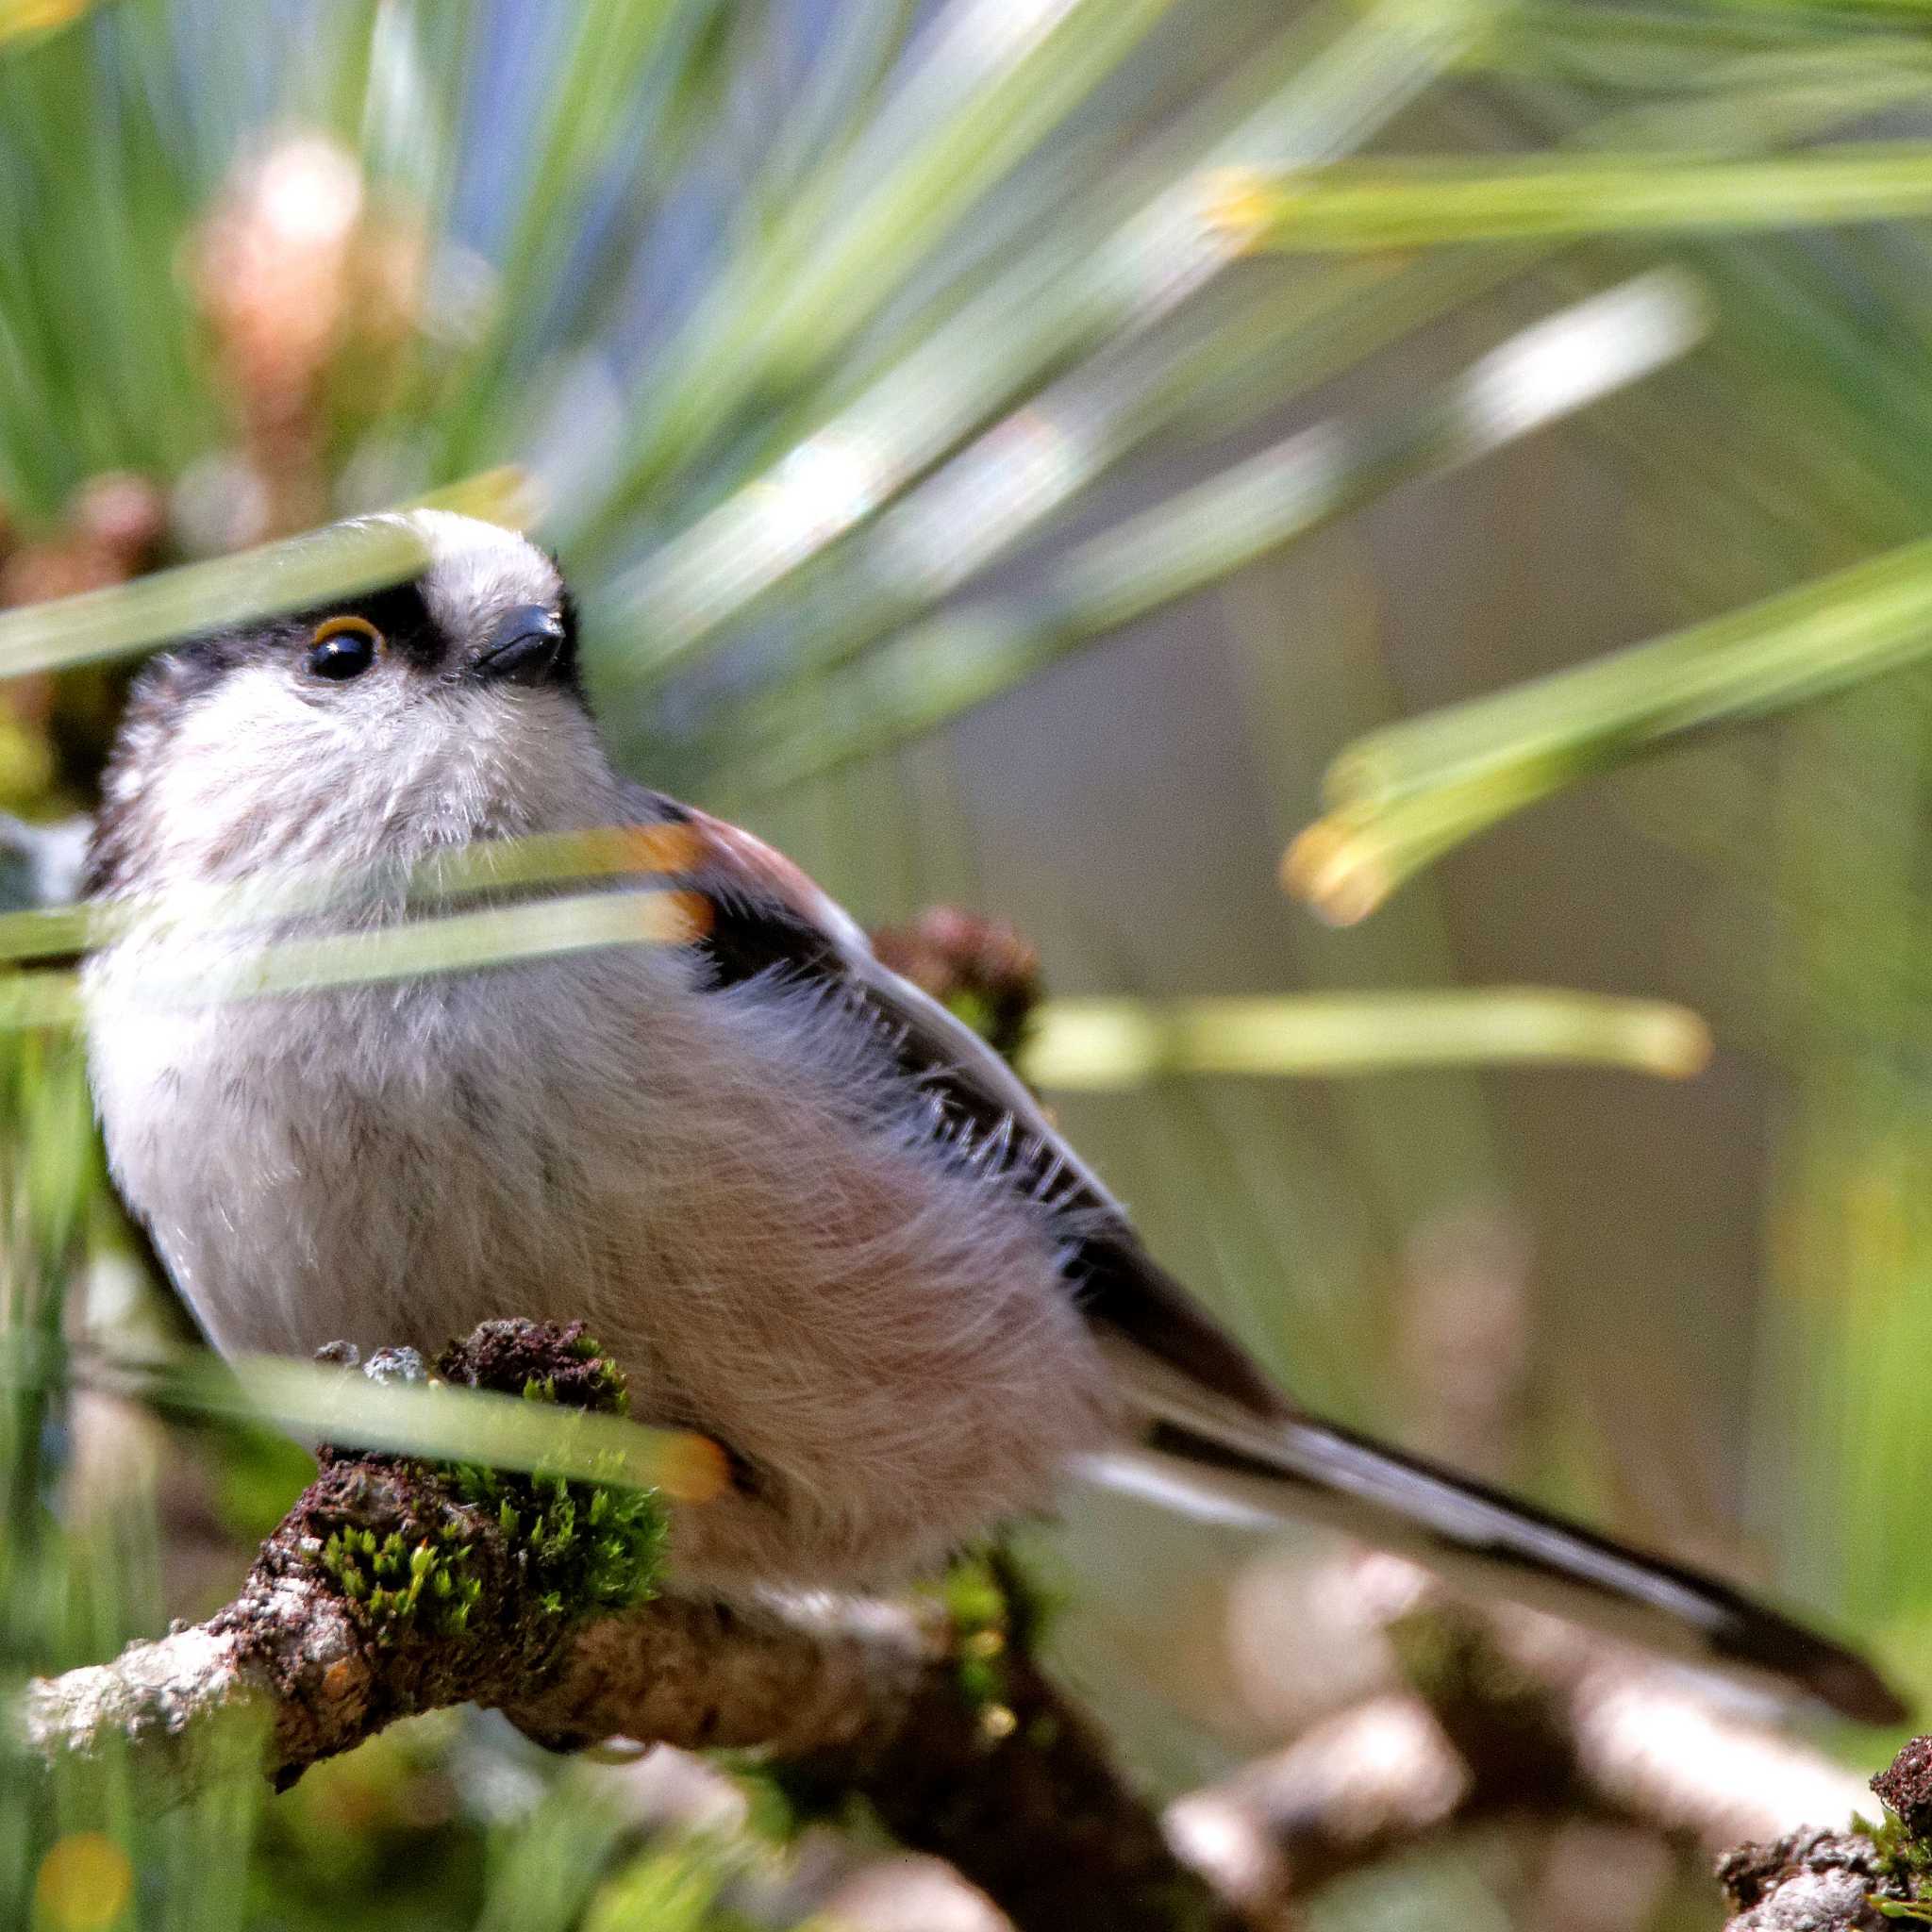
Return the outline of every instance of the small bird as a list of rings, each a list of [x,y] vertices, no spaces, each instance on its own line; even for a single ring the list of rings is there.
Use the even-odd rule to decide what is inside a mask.
[[[555,560],[515,533],[442,511],[404,516],[426,562],[411,579],[341,604],[185,642],[152,660],[135,684],[108,766],[87,872],[92,895],[127,901],[125,923],[83,968],[92,1076],[114,1178],[215,1345],[306,1356],[333,1341],[433,1349],[492,1316],[584,1321],[627,1372],[636,1415],[706,1434],[726,1449],[735,1478],[717,1501],[674,1508],[673,1574],[692,1593],[890,1585],[1051,1497],[1070,1469],[1215,1511],[1313,1518],[1477,1584],[1693,1659],[1798,1688],[1854,1718],[1896,1721],[1900,1701],[1863,1659],[1713,1579],[1636,1551],[1298,1409],[1151,1256],[1126,1214],[1003,1062],[959,1021],[877,959],[859,927],[793,865],[747,833],[618,774],[580,689],[576,614]],[[680,888],[704,908],[687,943],[618,947],[225,1003],[217,995],[268,940],[313,928],[287,907],[251,924],[193,919],[177,889],[244,888],[308,864],[332,868],[360,928],[407,918],[409,868],[473,842],[619,826],[676,828]],[[193,1004],[155,996],[187,980],[210,993]]]

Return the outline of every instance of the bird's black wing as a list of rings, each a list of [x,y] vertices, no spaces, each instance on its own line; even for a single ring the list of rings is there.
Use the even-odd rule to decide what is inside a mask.
[[[701,944],[714,987],[726,987],[773,973],[819,989],[874,1024],[881,1046],[930,1104],[933,1130],[1030,1195],[1052,1203],[1069,1232],[1069,1279],[1089,1320],[1157,1381],[1210,1391],[1258,1420],[1276,1421],[1292,1411],[1242,1350],[1147,1252],[1122,1208],[1065,1141],[1030,1091],[979,1036],[932,998],[878,959],[862,929],[794,863],[741,829],[658,794],[639,790],[634,795],[638,815],[648,822],[675,824],[690,846],[689,867],[677,883],[706,899],[709,918]]]

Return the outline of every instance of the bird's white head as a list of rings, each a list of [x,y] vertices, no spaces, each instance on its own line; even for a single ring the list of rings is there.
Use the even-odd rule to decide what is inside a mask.
[[[609,817],[614,783],[578,685],[575,608],[555,560],[515,532],[447,512],[416,510],[390,519],[416,539],[426,560],[411,578],[319,608],[291,613],[189,641],[156,658],[136,680],[108,768],[90,868],[91,891],[116,893],[255,876],[266,868],[304,863],[351,867],[410,859],[475,839],[588,826]]]

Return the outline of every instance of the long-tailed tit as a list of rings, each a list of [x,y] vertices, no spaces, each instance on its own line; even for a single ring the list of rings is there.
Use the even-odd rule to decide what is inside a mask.
[[[860,929],[798,870],[747,834],[620,777],[579,691],[574,610],[552,560],[513,533],[442,513],[410,513],[429,562],[414,579],[344,604],[188,643],[154,660],[136,686],[109,769],[91,860],[91,891],[137,901],[132,924],[85,968],[92,1075],[114,1175],[208,1334],[220,1348],[308,1354],[330,1341],[435,1347],[490,1316],[582,1318],[628,1372],[638,1415],[702,1431],[727,1447],[739,1478],[721,1500],[677,1512],[673,1563],[687,1589],[874,1584],[908,1575],[1003,1519],[1041,1507],[1070,1465],[1206,1506],[1317,1518],[1497,1590],[1698,1658],[1782,1679],[1858,1718],[1895,1719],[1899,1702],[1863,1660],[1707,1576],[1653,1558],[1298,1410],[1149,1254],[1124,1212],[1001,1061],[942,1008],[876,961]],[[688,945],[625,947],[232,1003],[156,1000],[157,983],[220,985],[278,924],[196,926],[169,894],[319,863],[371,881],[352,924],[403,916],[394,881],[418,860],[470,841],[618,825],[681,827],[685,887],[708,911]]]

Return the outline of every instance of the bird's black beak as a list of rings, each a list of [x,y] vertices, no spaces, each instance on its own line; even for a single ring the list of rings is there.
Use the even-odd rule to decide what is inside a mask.
[[[526,686],[541,686],[567,683],[575,673],[567,628],[556,613],[534,604],[510,609],[497,624],[471,666],[474,677],[490,682],[503,681]]]

